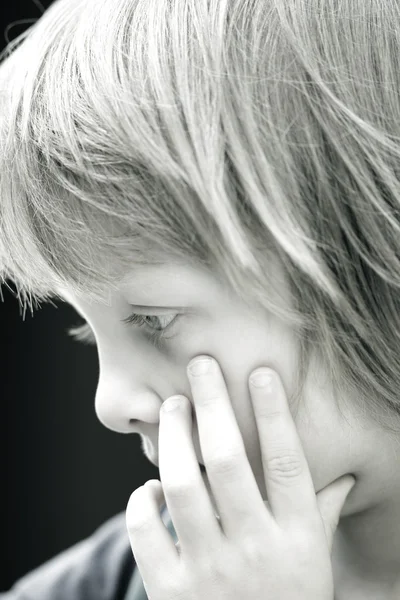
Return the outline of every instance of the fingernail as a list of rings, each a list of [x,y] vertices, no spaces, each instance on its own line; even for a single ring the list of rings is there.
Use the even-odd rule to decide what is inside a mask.
[[[195,375],[199,375],[207,373],[211,365],[212,360],[208,359],[201,359],[191,363],[188,367],[188,368],[191,374]]]
[[[272,393],[273,389],[273,374],[269,371],[258,371],[250,376],[250,383],[256,387],[263,387],[267,393]]]
[[[169,412],[177,409],[181,407],[183,402],[182,398],[178,396],[174,396],[176,397],[167,398],[162,405],[162,410],[165,412]]]

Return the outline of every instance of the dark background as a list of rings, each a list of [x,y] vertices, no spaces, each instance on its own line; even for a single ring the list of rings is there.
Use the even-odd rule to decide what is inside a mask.
[[[96,348],[76,342],[66,334],[66,329],[84,322],[72,307],[63,302],[45,303],[31,315],[28,308],[24,321],[17,297],[4,285],[0,288],[5,302],[0,302],[0,324],[2,335],[2,371],[0,432],[1,448],[1,533],[0,592],[8,590],[17,579],[63,550],[88,536],[107,519],[124,510],[131,493],[150,479],[159,478],[159,471],[142,455],[140,435],[122,435],[106,429],[97,419],[93,408],[99,369]],[[25,30],[30,24],[16,24],[6,32],[6,27],[18,19],[38,19],[41,14],[38,1],[3,0],[0,27],[0,48]],[[42,7],[47,8],[52,1],[42,0]],[[10,288],[15,289],[13,282],[9,281]]]

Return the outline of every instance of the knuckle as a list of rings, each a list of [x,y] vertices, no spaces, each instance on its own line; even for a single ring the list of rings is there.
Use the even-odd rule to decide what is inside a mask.
[[[303,464],[297,452],[282,451],[274,454],[267,459],[267,468],[270,478],[279,480],[280,482],[285,480],[289,482],[294,480],[302,474],[303,470]]]
[[[206,460],[207,469],[215,474],[224,476],[228,476],[237,472],[237,464],[238,460],[242,457],[242,452],[236,451],[220,453]]]
[[[280,411],[268,412],[266,408],[264,413],[259,414],[258,420],[261,426],[266,427],[268,432],[272,439],[280,440],[287,430],[288,425],[288,421],[287,416]]]
[[[196,404],[202,406],[202,407],[213,406],[217,404],[222,404],[222,395],[220,391],[216,390],[209,390],[197,398]]]
[[[260,565],[265,569],[266,559],[266,555],[265,544],[261,544],[258,540],[253,537],[245,538],[241,544],[241,551],[242,551],[247,563],[250,565]]]
[[[164,494],[172,498],[176,502],[180,501],[185,502],[194,494],[196,488],[200,483],[196,481],[189,480],[185,481],[171,482],[173,481],[163,483]]]
[[[136,534],[140,534],[147,535],[149,531],[152,526],[153,522],[149,517],[144,517],[140,518],[134,518],[136,519],[131,518],[127,519],[127,528],[132,532]]]
[[[282,412],[278,410],[274,411],[268,411],[268,407],[266,407],[266,410],[259,415],[259,419],[260,418],[267,422],[271,421],[275,426],[276,425],[276,421],[280,421],[284,422],[285,418],[285,416]]]

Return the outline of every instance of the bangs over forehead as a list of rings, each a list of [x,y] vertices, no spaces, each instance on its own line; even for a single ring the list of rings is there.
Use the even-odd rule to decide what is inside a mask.
[[[161,264],[166,260],[207,267],[246,300],[254,286],[263,291],[271,260],[279,255],[284,262],[301,261],[333,296],[338,295],[324,266],[310,250],[316,248],[309,237],[300,234],[298,218],[286,216],[286,227],[295,229],[297,234],[287,237],[285,252],[256,215],[260,210],[278,234],[277,195],[290,195],[291,179],[278,178],[277,148],[273,149],[272,122],[267,151],[257,167],[244,131],[238,138],[242,122],[255,127],[256,97],[251,98],[253,77],[248,70],[252,63],[257,71],[257,48],[245,48],[249,55],[237,60],[246,39],[263,26],[267,37],[272,26],[267,24],[261,2],[251,25],[241,13],[240,3],[164,2],[153,0],[121,0],[111,3],[107,0],[58,0],[44,13],[43,17],[14,43],[2,65],[1,170],[1,203],[2,272],[16,282],[22,294],[30,293],[45,300],[61,286],[101,301],[135,265]],[[255,168],[262,168],[270,189],[257,187]],[[298,322],[300,317],[286,312],[286,316]],[[278,53],[270,56],[271,70]],[[283,311],[279,301],[273,310]]]

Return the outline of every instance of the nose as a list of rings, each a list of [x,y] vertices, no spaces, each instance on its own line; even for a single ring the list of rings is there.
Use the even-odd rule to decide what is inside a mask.
[[[175,393],[183,393],[186,397],[191,398],[186,389],[177,392],[179,386],[174,386],[167,395],[162,396],[153,388],[149,388],[143,378],[131,376],[131,369],[128,376],[125,372],[114,373],[112,369],[109,373],[101,370],[95,397],[95,411],[98,419],[106,428],[119,433],[138,433],[147,434],[153,431],[153,446],[157,436],[155,432],[159,427],[147,428],[142,426],[148,424],[159,425],[160,419],[160,410],[163,400]],[[200,444],[196,414],[193,409],[192,414],[192,436],[194,449],[198,460],[204,464],[204,460]]]
[[[113,431],[120,433],[133,433],[138,432],[137,424],[141,422],[157,424],[159,421],[159,412],[162,400],[155,392],[150,390],[143,385],[139,387],[132,384],[131,380],[125,380],[100,377],[96,391],[95,402],[95,411],[98,419],[104,426]]]

